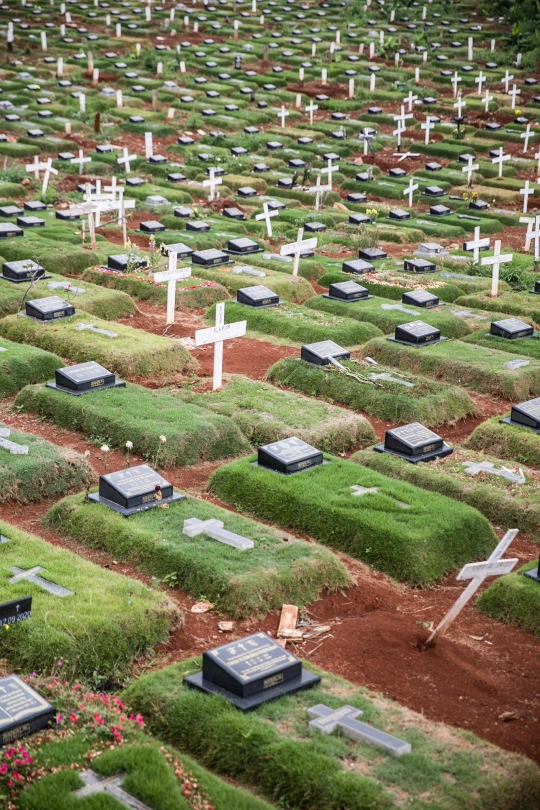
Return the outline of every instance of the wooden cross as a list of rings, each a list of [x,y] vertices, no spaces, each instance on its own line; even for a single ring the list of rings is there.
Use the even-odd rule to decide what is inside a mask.
[[[318,110],[318,105],[315,105],[312,100],[311,100],[309,104],[305,107],[305,111],[309,113],[310,119],[310,125],[313,125],[313,113]]]
[[[479,258],[479,250],[485,247],[489,248],[490,243],[490,239],[488,237],[480,238],[480,226],[476,226],[474,229],[474,237],[472,241],[467,242],[467,249],[472,249],[473,253],[473,259],[474,263],[477,263]]]
[[[80,772],[79,776],[85,785],[72,795],[80,799],[102,793],[108,794],[116,799],[121,805],[129,810],[152,810],[148,806],[122,789],[121,786],[126,777],[125,774],[101,778],[94,772],[90,769]]]
[[[414,183],[414,179],[412,176],[409,181],[409,186],[403,190],[403,196],[408,194],[409,198],[409,207],[413,207],[413,197],[414,191],[418,190],[419,186],[418,184]]]
[[[409,95],[404,98],[404,103],[408,103],[409,111],[410,112],[412,112],[413,103],[418,100],[418,96],[414,95],[413,95],[412,91],[409,91]]]
[[[501,179],[502,175],[502,170],[504,162],[511,159],[511,155],[507,154],[504,154],[502,145],[499,148],[499,152],[498,156],[492,159],[492,163],[498,165],[498,178]]]
[[[481,265],[486,266],[492,265],[493,269],[492,274],[492,281],[491,296],[496,298],[498,290],[499,273],[500,265],[509,262],[513,260],[513,254],[501,254],[501,243],[500,239],[495,241],[494,253],[492,257],[484,257],[481,261]]]
[[[429,144],[430,134],[430,130],[435,128],[435,124],[431,120],[430,116],[427,116],[425,122],[421,124],[421,129],[425,130],[425,145]]]
[[[223,358],[223,346],[225,340],[246,336],[247,320],[226,324],[224,317],[225,303],[221,302],[216,305],[216,319],[214,327],[198,330],[195,333],[195,345],[197,348],[214,343],[213,391],[221,388],[222,384]]]
[[[280,254],[282,256],[294,255],[293,271],[291,275],[298,276],[299,261],[302,250],[311,250],[317,246],[317,236],[303,241],[303,227],[298,230],[297,242],[281,245]]]
[[[456,70],[451,80],[451,82],[453,86],[453,92],[454,96],[457,96],[458,87],[458,83],[462,81],[462,79],[458,74]]]
[[[263,202],[263,213],[255,215],[255,220],[259,221],[261,220],[265,220],[268,238],[273,236],[271,221],[271,217],[278,216],[279,212],[278,210],[271,210],[267,202]]]
[[[145,132],[145,155],[147,160],[153,157],[153,136],[151,132]]]
[[[514,110],[515,108],[516,102],[516,98],[520,93],[521,95],[521,90],[517,89],[517,87],[514,83],[512,91],[508,91],[508,95],[511,96],[512,101],[511,102],[511,109]]]
[[[116,160],[119,165],[124,164],[125,173],[129,174],[131,170],[130,162],[137,159],[137,155],[129,155],[128,149],[124,146],[123,153],[123,157],[120,157]]]
[[[508,93],[508,88],[509,82],[513,80],[515,76],[509,74],[508,70],[506,70],[505,75],[503,78],[502,82],[505,86],[505,92]]]
[[[168,255],[169,257],[169,263],[168,270],[164,272],[154,273],[154,282],[161,283],[167,282],[168,287],[167,292],[167,311],[166,324],[170,325],[174,324],[175,318],[175,308],[176,282],[191,276],[191,267],[181,268],[177,268],[177,253],[170,251]]]
[[[484,82],[485,84],[486,78],[480,69],[480,71],[478,77],[474,80],[475,82],[478,86],[478,96],[482,95],[482,90]]]
[[[485,113],[489,112],[489,102],[493,100],[493,96],[490,95],[488,89],[486,89],[484,99]]]
[[[208,201],[213,201],[215,197],[216,186],[222,184],[222,177],[215,177],[215,168],[210,166],[209,171],[209,179],[203,181],[203,187],[210,187],[210,193],[208,197]]]
[[[332,162],[332,159],[328,159],[327,164],[327,168],[321,170],[321,174],[328,174],[328,181],[329,189],[332,190],[332,174],[334,171],[338,171],[340,165],[336,164],[335,166]]]
[[[42,194],[46,193],[50,177],[51,174],[58,175],[58,171],[52,167],[52,158],[48,158],[48,159],[45,165],[43,181],[42,188]]]
[[[508,531],[489,557],[487,561],[469,564],[464,566],[457,576],[457,580],[471,579],[470,583],[451,609],[442,620],[430,636],[425,644],[424,649],[434,646],[485,580],[488,576],[498,576],[510,573],[518,562],[518,558],[506,559],[500,559],[518,533],[518,529],[513,529]]]
[[[35,179],[38,180],[39,178],[39,172],[45,170],[45,164],[41,163],[40,162],[38,155],[34,155],[34,164],[26,164],[26,171],[34,174]]]
[[[92,161],[90,157],[84,157],[84,153],[82,149],[79,149],[79,153],[78,157],[70,159],[71,164],[79,164],[79,175],[83,175],[84,165]]]
[[[524,186],[520,191],[520,194],[524,196],[523,203],[523,214],[527,213],[528,204],[528,200],[529,196],[534,194],[534,190],[529,188],[531,182],[527,179]]]
[[[457,109],[457,119],[460,120],[462,119],[462,108],[466,106],[467,106],[467,102],[463,100],[461,94],[459,94],[456,103],[452,106]]]
[[[281,128],[285,128],[286,121],[286,117],[289,116],[289,111],[282,105],[281,109],[278,113],[278,116],[281,120]]]
[[[479,164],[473,163],[474,158],[469,155],[467,159],[468,160],[468,164],[462,168],[462,172],[467,172],[467,184],[470,188],[472,184],[472,178],[473,172],[479,169]]]
[[[311,193],[315,193],[315,210],[319,210],[320,206],[320,202],[321,194],[331,190],[331,185],[321,185],[321,178],[319,174],[317,177],[316,185],[307,189]]]
[[[535,133],[531,133],[531,126],[528,122],[525,130],[526,131],[520,134],[520,139],[524,139],[524,144],[523,153],[527,153],[530,137]]]

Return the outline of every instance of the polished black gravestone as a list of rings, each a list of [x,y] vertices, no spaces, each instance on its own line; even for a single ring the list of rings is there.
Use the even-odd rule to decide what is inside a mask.
[[[401,303],[428,309],[429,308],[440,306],[440,302],[439,298],[426,290],[420,289],[403,293]]]
[[[112,256],[108,256],[107,261],[107,268],[114,271],[121,272],[127,272],[128,268],[130,267],[135,270],[142,269],[148,266],[148,261],[145,259],[134,255],[126,254],[120,254]]]
[[[7,238],[18,237],[23,236],[24,232],[22,228],[14,224],[8,223],[0,223],[0,238]]]
[[[499,337],[511,340],[522,338],[534,337],[534,328],[528,324],[516,318],[508,318],[491,323],[490,328],[490,334]]]
[[[264,285],[256,285],[250,287],[242,288],[237,291],[237,302],[248,306],[260,308],[275,306],[280,303],[279,296]]]
[[[388,254],[382,250],[375,247],[365,248],[359,249],[358,255],[360,256],[358,257],[367,261],[376,261],[382,259],[388,258]]]
[[[32,600],[32,595],[0,604],[0,628],[14,624],[27,619],[31,618]]]
[[[342,272],[347,273],[361,274],[373,271],[375,268],[373,264],[364,260],[359,258],[343,262],[342,267]]]
[[[388,340],[412,346],[419,347],[432,344],[442,340],[440,330],[420,320],[396,326],[395,336],[387,338]]]
[[[75,314],[75,309],[73,305],[58,296],[51,296],[40,299],[36,299],[26,302],[25,309],[27,316],[39,321],[50,321],[71,316]]]
[[[416,422],[386,431],[384,445],[379,445],[374,448],[376,452],[386,452],[400,457],[412,463],[424,462],[447,456],[453,452],[453,448],[446,444],[441,437],[418,422]]]
[[[331,340],[327,340],[301,346],[301,359],[311,364],[323,366],[331,363],[331,358],[335,359],[340,358],[346,360],[350,358],[350,352],[340,346]]]
[[[291,474],[323,464],[323,453],[295,436],[259,447],[257,464],[282,474]]]
[[[24,260],[4,262],[2,266],[2,274],[0,278],[13,283],[19,283],[38,278],[42,279],[51,278],[50,274],[46,274],[44,268],[39,264],[29,259]]]
[[[264,703],[277,698],[316,686],[320,683],[320,677],[303,669],[302,662],[290,653],[264,632],[259,632],[203,653],[202,671],[184,678],[186,684],[209,694],[217,694],[224,697],[235,706],[243,711],[252,710]]]
[[[510,417],[503,418],[500,422],[518,427],[529,428],[540,435],[540,398],[536,398],[526,402],[517,404],[512,407]]]
[[[371,221],[370,217],[364,214],[360,213],[356,213],[354,214],[350,214],[348,222],[353,225],[362,225],[369,224]]]
[[[99,476],[99,492],[88,495],[90,501],[104,505],[126,517],[139,512],[144,511],[159,505],[167,504],[184,499],[183,495],[174,492],[173,487],[168,481],[146,464]]]
[[[212,248],[195,252],[191,256],[192,264],[197,264],[206,267],[211,267],[221,265],[228,264],[230,260],[228,254],[223,251]]]
[[[91,361],[58,369],[55,373],[55,383],[47,383],[47,387],[77,396],[108,388],[125,387],[125,382],[116,379],[115,373],[109,371],[95,361]]]
[[[16,740],[34,733],[46,727],[54,718],[57,710],[36,691],[16,675],[9,675],[0,679],[0,747],[10,744]]]
[[[259,245],[259,244],[253,240],[246,237],[238,238],[229,240],[227,247],[224,252],[234,255],[243,255],[256,253],[264,251]]]
[[[404,272],[417,273],[431,273],[436,272],[436,266],[433,262],[420,258],[413,259],[404,259]]]
[[[167,245],[163,244],[161,247],[161,251],[164,256],[168,256],[170,253],[176,253],[177,259],[181,259],[188,258],[194,252],[193,248],[186,245],[183,243],[179,242],[177,243],[172,243]]]
[[[323,297],[333,300],[349,303],[361,300],[372,298],[369,294],[369,290],[361,285],[354,281],[344,281],[330,284],[328,294],[324,294]]]
[[[164,225],[157,221],[148,221],[140,223],[140,231],[144,233],[156,233],[165,231],[166,229]]]
[[[207,232],[211,230],[210,224],[203,221],[196,220],[186,222],[186,231],[192,231],[198,233],[202,233]]]

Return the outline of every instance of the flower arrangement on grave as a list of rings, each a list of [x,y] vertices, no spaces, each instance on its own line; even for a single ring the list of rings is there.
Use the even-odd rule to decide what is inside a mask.
[[[367,210],[366,208],[366,214],[370,219],[370,223],[372,224],[376,224],[379,213],[377,209],[372,208],[368,208]]]

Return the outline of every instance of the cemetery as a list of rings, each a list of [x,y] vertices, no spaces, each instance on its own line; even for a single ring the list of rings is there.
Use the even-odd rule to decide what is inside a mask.
[[[537,810],[540,803],[540,14],[528,0],[317,0],[6,0],[0,1],[0,807],[9,810],[393,810]]]

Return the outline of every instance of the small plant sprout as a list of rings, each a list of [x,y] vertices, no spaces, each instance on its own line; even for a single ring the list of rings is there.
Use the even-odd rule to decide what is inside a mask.
[[[130,468],[130,452],[131,452],[133,448],[133,444],[132,442],[128,440],[125,444],[126,450],[127,450],[127,454],[126,467]]]
[[[156,471],[158,469],[158,465],[161,447],[161,446],[165,444],[167,440],[165,435],[159,435],[159,444],[156,451],[153,461],[153,466]]]
[[[103,456],[105,472],[107,472],[108,468],[108,462],[107,455],[110,450],[109,446],[105,444],[103,444],[100,449],[104,455]]]

